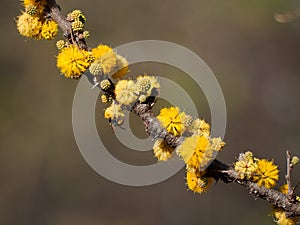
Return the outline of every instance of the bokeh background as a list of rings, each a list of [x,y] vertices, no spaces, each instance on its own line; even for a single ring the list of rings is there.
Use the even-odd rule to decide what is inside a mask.
[[[263,200],[254,200],[245,189],[235,184],[227,185],[218,182],[204,195],[198,195],[186,190],[183,170],[164,182],[146,187],[133,187],[120,185],[107,180],[92,170],[80,154],[73,135],[71,117],[73,96],[78,82],[61,77],[55,65],[57,52],[54,41],[39,41],[27,40],[18,35],[15,25],[15,19],[21,9],[20,2],[3,0],[0,17],[1,39],[1,73],[0,92],[1,98],[0,121],[0,224],[7,225],[83,225],[130,225],[140,224],[147,225],[185,224],[192,225],[207,224],[212,225],[249,224],[274,224],[270,215],[271,207]],[[206,1],[200,0],[173,1],[167,0],[123,0],[97,1],[96,0],[59,2],[65,14],[78,7],[84,12],[87,18],[86,28],[91,31],[90,46],[95,46],[100,42],[106,43],[114,47],[131,41],[154,39],[174,42],[190,49],[200,56],[209,65],[219,82],[224,94],[227,106],[228,120],[225,140],[227,144],[223,151],[217,157],[225,162],[233,162],[241,151],[251,149],[257,156],[275,160],[281,171],[281,184],[285,168],[285,150],[289,150],[294,154],[299,154],[300,120],[300,19],[282,25],[273,19],[274,13],[296,8],[300,6],[299,1],[275,0],[229,0],[225,1],[217,0]],[[182,72],[169,66],[155,63],[144,63],[132,66],[130,75],[135,75],[146,72],[155,75],[164,76],[182,85],[193,98],[204,118],[210,121],[210,114],[206,99],[200,89]],[[121,160],[135,164],[149,164],[155,161],[151,152],[133,152],[119,144],[107,122],[102,118],[104,106],[99,102],[95,116],[98,126],[99,134],[115,156]],[[144,136],[143,130],[139,127],[140,123],[131,117],[132,130],[140,137]],[[295,185],[299,179],[300,169],[296,168],[293,174]],[[168,102],[160,101],[161,105]]]

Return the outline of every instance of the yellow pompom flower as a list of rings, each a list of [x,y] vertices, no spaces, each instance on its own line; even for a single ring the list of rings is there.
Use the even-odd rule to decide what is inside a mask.
[[[151,76],[143,75],[145,76],[138,76],[137,79],[136,83],[139,93],[141,93],[147,96],[147,97],[151,95],[153,89],[158,89],[160,88],[160,84],[159,83],[155,77]]]
[[[297,217],[293,217],[289,218],[286,217],[286,213],[281,208],[277,208],[277,207],[273,209],[273,215],[275,219],[275,222],[279,225],[295,225],[297,223],[298,219]]]
[[[138,96],[135,94],[136,90],[136,84],[131,80],[121,80],[116,84],[115,89],[116,100],[121,104],[125,105],[129,105],[133,103],[137,100]]]
[[[170,133],[176,136],[182,135],[185,130],[185,121],[186,115],[184,112],[180,112],[179,108],[177,107],[172,107],[170,108],[165,108],[161,109],[160,113],[157,117],[162,127],[163,127]]]
[[[109,75],[117,64],[117,57],[114,51],[109,46],[105,45],[100,45],[92,49],[92,52],[96,59],[94,63],[98,63],[101,66],[102,72],[105,75]]]
[[[110,120],[113,124],[118,125],[122,125],[123,121],[124,123],[124,118],[125,116],[120,105],[119,105],[114,102],[105,110],[104,116],[105,118]]]
[[[88,68],[90,64],[87,60],[88,54],[88,52],[84,50],[80,50],[77,46],[73,45],[70,45],[70,46],[63,48],[57,57],[57,66],[61,71],[61,72],[65,77],[70,78],[79,79],[82,74]]]
[[[17,28],[20,34],[21,35],[27,37],[34,37],[38,35],[42,29],[42,23],[40,22],[38,17],[32,16],[25,12],[23,12],[23,14],[18,17],[17,22]]]
[[[40,34],[40,38],[43,39],[50,40],[52,39],[57,35],[58,31],[58,25],[55,21],[51,20],[50,20],[43,23],[41,32]]]
[[[245,160],[241,161],[237,161],[235,164],[235,168],[234,168],[239,174],[240,179],[251,179],[257,168],[257,164],[252,160],[247,161]]]
[[[275,186],[277,181],[279,177],[279,172],[276,164],[275,166],[274,163],[265,159],[260,159],[262,160],[258,160],[257,165],[257,170],[255,171],[255,175],[253,176],[253,180],[260,186],[264,186],[267,188],[271,188]]]
[[[116,72],[115,71],[112,75],[112,78],[116,79],[120,79],[121,78],[127,74],[129,68],[128,67],[128,62],[126,58],[119,55],[117,55]]]
[[[171,156],[174,151],[174,148],[168,145],[164,140],[160,139],[158,140],[156,140],[153,147],[154,154],[158,161],[167,161]]]
[[[213,181],[213,178],[210,177],[206,177],[202,171],[202,173],[198,170],[194,168],[187,170],[186,178],[187,184],[187,185],[190,190],[200,194],[206,192],[209,188],[211,185]]]
[[[248,179],[248,180],[252,178],[257,169],[257,165],[256,161],[258,160],[255,160],[253,155],[252,152],[248,151],[245,153],[240,153],[238,160],[234,165],[235,165],[235,171],[239,173],[240,180],[241,179]]]
[[[204,136],[194,135],[190,137],[187,137],[177,149],[177,151],[178,155],[182,157],[186,164],[188,168],[203,168],[207,166],[209,162],[213,159],[213,150],[209,149],[208,150],[209,142],[208,138]]]

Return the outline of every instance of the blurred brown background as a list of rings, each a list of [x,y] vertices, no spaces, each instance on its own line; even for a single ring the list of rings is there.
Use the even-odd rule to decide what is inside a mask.
[[[204,195],[197,195],[186,190],[183,170],[166,181],[155,185],[144,187],[134,187],[124,186],[108,181],[92,170],[82,157],[77,147],[73,136],[71,116],[73,95],[78,81],[64,79],[55,66],[57,52],[54,41],[39,41],[27,40],[19,36],[15,26],[15,19],[21,8],[19,1],[3,0],[2,4],[1,23],[1,59],[0,161],[0,224],[7,225],[80,225],[84,224],[93,225],[153,225],[180,224],[196,225],[200,224],[221,225],[238,224],[242,225],[259,224],[273,224],[272,219],[268,214],[272,208],[262,200],[253,200],[242,187],[235,184],[230,185],[216,184]],[[67,1],[60,4],[65,13],[77,8],[81,9],[87,17],[87,29],[91,31],[90,46],[95,46],[101,41],[114,47],[128,42],[147,39],[158,39],[177,43],[190,49],[202,57],[214,72],[223,90],[227,106],[228,114],[227,132],[225,138],[227,145],[218,158],[226,162],[233,162],[241,150],[252,149],[257,156],[275,160],[279,165],[282,175],[285,171],[285,152],[288,148],[294,154],[299,154],[300,115],[300,19],[286,24],[279,24],[273,18],[274,13],[300,6],[298,1],[276,0],[242,0],[212,1],[192,0],[180,1],[156,0],[90,1]],[[209,110],[202,92],[179,71],[165,65],[147,63],[131,67],[131,74],[145,72],[164,75],[175,80],[185,87],[192,87],[189,92],[199,107],[203,109],[203,116],[209,120]],[[123,149],[116,141],[107,122],[101,118],[103,105],[99,103],[96,117],[100,133],[105,142],[112,145],[115,157],[137,164],[141,161],[147,163],[154,161],[151,153],[132,153]],[[294,171],[294,181],[299,180],[299,167]]]

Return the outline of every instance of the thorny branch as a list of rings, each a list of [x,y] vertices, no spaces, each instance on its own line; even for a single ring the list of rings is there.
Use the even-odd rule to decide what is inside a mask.
[[[283,208],[287,213],[288,216],[300,216],[300,204],[290,198],[290,193],[293,193],[290,180],[290,157],[287,158],[288,164],[287,179],[289,187],[289,194],[286,195],[276,190],[266,188],[263,186],[259,186],[254,182],[240,179],[237,172],[234,170],[233,165],[226,164],[216,159],[212,161],[210,165],[207,169],[207,175],[218,181],[221,181],[228,184],[234,182],[247,188],[249,192],[255,199],[260,198],[265,200],[277,207]],[[147,134],[155,139],[160,138],[164,139],[168,144],[174,147],[178,146],[183,141],[183,137],[177,137],[168,133],[165,129],[161,127],[159,122],[153,113],[152,108],[155,99],[153,99],[147,103],[138,103],[132,108],[132,112],[140,117],[145,125]],[[72,31],[71,23],[60,13],[60,8],[55,0],[47,0],[47,15],[57,22],[60,27],[63,31],[66,38],[72,44],[76,44],[83,49],[88,49],[85,40],[76,33]]]

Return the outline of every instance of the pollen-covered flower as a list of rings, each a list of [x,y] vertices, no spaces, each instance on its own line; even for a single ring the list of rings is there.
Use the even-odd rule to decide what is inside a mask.
[[[96,64],[97,63],[101,68],[103,75],[109,75],[117,64],[117,58],[115,52],[109,46],[105,45],[100,45],[95,48],[92,49],[92,52],[96,59],[94,63]]]
[[[293,217],[289,218],[286,217],[286,213],[280,208],[274,207],[273,211],[273,215],[275,219],[275,222],[279,225],[295,225],[297,223],[298,219],[297,217]]]
[[[177,151],[178,155],[182,157],[188,167],[196,168],[200,168],[202,169],[206,167],[212,160],[214,156],[214,152],[212,148],[209,148],[209,139],[204,136],[194,135],[190,137],[188,137],[183,141],[181,145],[177,147]]]
[[[138,76],[137,79],[136,83],[139,93],[141,93],[147,96],[147,97],[151,95],[153,90],[154,89],[158,89],[160,88],[160,84],[159,83],[155,77],[151,76],[143,75],[145,76]]]
[[[168,108],[165,108],[161,109],[160,113],[157,117],[162,127],[166,128],[167,131],[172,134],[176,136],[182,135],[185,130],[185,121],[186,115],[184,112],[180,112],[179,108],[177,107],[172,107]]]
[[[23,12],[23,14],[18,17],[17,22],[17,28],[19,32],[22,36],[29,37],[34,37],[38,35],[42,29],[42,24],[39,19],[38,17],[32,16],[25,12]]]
[[[235,172],[236,170],[239,174],[239,177],[242,179],[251,179],[256,171],[257,169],[257,165],[256,161],[253,156],[252,152],[248,151],[245,153],[240,153],[238,161],[235,164]]]
[[[77,46],[73,45],[70,45],[70,46],[63,48],[57,57],[57,66],[61,71],[61,72],[65,77],[70,78],[79,79],[82,74],[88,68],[90,64],[87,60],[88,53],[84,50],[80,50]]]
[[[260,159],[262,160],[258,160],[257,165],[257,169],[253,178],[254,181],[260,186],[264,186],[267,188],[271,188],[275,186],[277,181],[279,177],[279,172],[277,166],[278,165],[274,165],[273,161],[269,161],[265,159]]]
[[[116,100],[121,104],[125,105],[129,105],[133,103],[137,100],[138,96],[135,94],[136,88],[136,87],[135,83],[131,80],[121,80],[116,84],[115,89]]]
[[[257,168],[257,164],[252,160],[248,161],[237,161],[235,164],[235,172],[236,170],[239,174],[239,177],[242,179],[250,179],[253,175]]]
[[[171,156],[174,150],[174,148],[168,145],[164,140],[160,139],[158,140],[156,140],[153,147],[154,154],[158,161],[164,161],[168,160]]]
[[[192,169],[187,170],[186,179],[188,188],[196,193],[201,193],[199,194],[206,192],[211,185],[213,181],[213,178],[204,176],[205,172],[201,172],[198,170],[194,168]]]
[[[110,120],[113,124],[118,125],[122,125],[123,121],[124,123],[124,118],[125,116],[120,105],[119,105],[114,102],[105,110],[104,116],[105,118]]]
[[[39,35],[41,39],[51,40],[52,39],[57,35],[58,31],[58,25],[55,21],[51,20],[50,20],[43,23],[42,28],[40,35]]]

